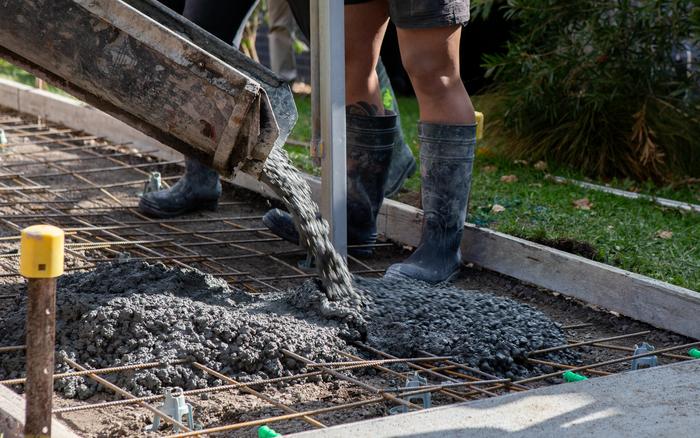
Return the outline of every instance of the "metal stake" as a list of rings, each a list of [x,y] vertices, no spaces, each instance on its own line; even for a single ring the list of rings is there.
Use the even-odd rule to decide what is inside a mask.
[[[28,297],[26,331],[26,364],[27,370],[25,423],[24,432],[26,437],[51,437],[53,381],[55,338],[56,278],[63,274],[63,260],[64,234],[62,230],[56,227],[47,225],[37,225],[22,229],[20,253],[20,273],[28,279]]]

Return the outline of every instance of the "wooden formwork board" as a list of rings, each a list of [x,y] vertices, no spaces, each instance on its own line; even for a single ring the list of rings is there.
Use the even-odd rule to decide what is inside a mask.
[[[700,313],[700,293],[508,235],[466,223],[462,245],[463,259],[490,270],[579,299],[586,302],[627,316],[663,329],[669,330],[700,340],[700,324],[696,316]],[[158,148],[160,157],[169,160],[175,158],[171,149],[115,119],[83,103],[0,79],[0,105],[20,111],[38,115],[75,129],[86,130],[95,135],[103,136],[115,142],[131,142],[132,146],[143,150]],[[419,242],[422,210],[391,200],[385,200],[378,217],[378,231],[388,239],[405,245],[416,246]],[[249,175],[239,174],[232,183],[271,198],[277,197],[272,190]],[[306,176],[317,201],[320,195],[320,182],[318,178]]]
[[[0,435],[4,438],[21,438],[25,437],[23,430],[25,418],[25,399],[4,385],[0,385]],[[66,426],[55,418],[53,418],[51,426],[51,436],[54,438],[80,438],[74,433]]]
[[[282,133],[272,108],[266,89],[287,88],[286,98],[275,106],[282,108],[294,107],[291,90],[271,73],[258,75],[261,69],[259,65],[154,0],[131,0],[136,4],[143,4],[172,26],[164,25],[122,1],[106,0],[53,0],[49,8],[43,0],[24,0],[20,2],[5,2],[0,9],[0,56],[155,138],[184,153],[196,157],[221,173],[231,175],[235,167],[257,175],[271,149]],[[205,50],[210,46],[220,49],[227,62]],[[201,39],[195,45],[188,36],[197,34]],[[284,116],[296,120],[296,115],[285,112]],[[269,82],[264,86],[256,77]],[[50,35],[50,44],[45,40]]]

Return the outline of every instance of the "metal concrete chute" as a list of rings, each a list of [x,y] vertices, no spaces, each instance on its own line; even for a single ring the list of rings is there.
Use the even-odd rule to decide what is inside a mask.
[[[210,165],[223,175],[231,176],[235,168],[258,177],[273,146],[283,144],[295,122],[297,114],[289,87],[268,70],[241,54],[230,46],[152,0],[57,0],[50,2],[39,0],[28,0],[20,2],[3,2],[0,6],[0,56],[32,72],[90,104],[183,153]]]

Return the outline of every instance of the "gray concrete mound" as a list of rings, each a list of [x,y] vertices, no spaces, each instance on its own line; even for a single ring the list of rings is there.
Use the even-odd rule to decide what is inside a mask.
[[[385,278],[377,279],[355,278],[355,289],[362,291],[369,303],[365,308],[354,310],[361,314],[354,319],[366,322],[367,343],[376,348],[400,357],[413,357],[421,355],[420,350],[437,355],[453,355],[457,361],[503,377],[519,379],[540,372],[553,370],[525,363],[526,352],[567,343],[561,327],[543,313],[530,306],[509,299],[478,291],[467,291],[445,284],[434,285],[403,279]],[[306,282],[303,287],[293,293],[290,301],[302,308],[319,308],[323,297],[314,282]],[[577,363],[577,354],[566,351],[560,351],[537,357],[563,363]]]
[[[524,352],[565,343],[564,335],[557,325],[532,307],[486,293],[391,279],[355,279],[355,290],[362,298],[363,305],[354,307],[345,305],[336,312],[316,282],[310,281],[295,290],[285,293],[254,296],[232,288],[224,281],[198,271],[136,261],[123,261],[100,265],[92,271],[65,275],[59,279],[57,299],[57,349],[59,357],[64,355],[90,367],[97,368],[153,361],[195,360],[242,381],[287,375],[302,369],[302,365],[284,356],[280,350],[285,348],[317,361],[342,361],[337,350],[353,350],[346,342],[361,339],[381,350],[402,357],[417,356],[421,349],[439,355],[454,355],[456,360],[502,376],[517,378],[541,371],[524,364]],[[107,378],[138,396],[162,392],[163,387],[176,386],[192,389],[221,383],[188,366],[171,365],[161,368],[109,374]],[[21,297],[0,315],[0,345],[24,344],[26,298]],[[57,381],[56,388],[67,397],[85,399],[96,393],[97,385],[87,379],[76,377]],[[0,365],[0,379],[20,377],[24,374],[24,354],[2,354]],[[571,363],[576,359],[568,353],[559,352],[548,357],[552,360]],[[13,288],[25,288],[24,284],[16,284]]]
[[[284,358],[279,348],[285,348],[315,360],[341,360],[334,351],[345,347],[343,323],[313,314],[305,314],[287,304],[283,295],[267,295],[262,299],[231,288],[224,281],[198,271],[169,268],[163,265],[132,261],[100,265],[93,271],[62,276],[58,282],[57,305],[57,352],[85,365],[96,368],[159,360],[189,359],[198,361],[235,378],[248,379],[283,375],[301,366]],[[172,386],[193,389],[215,383],[190,367],[177,365],[158,369],[112,374],[108,378],[137,396],[161,392],[163,387]],[[4,329],[0,345],[24,344],[24,333],[26,300],[22,298],[7,312],[0,324]],[[84,378],[69,378],[58,381],[56,388],[68,397],[88,398],[97,387]],[[0,364],[0,378],[14,378],[24,374],[24,355],[4,355]]]

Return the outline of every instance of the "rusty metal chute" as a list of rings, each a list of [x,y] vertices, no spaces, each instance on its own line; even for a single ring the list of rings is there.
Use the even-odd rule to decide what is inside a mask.
[[[258,177],[272,146],[283,144],[296,120],[297,114],[290,88],[271,72],[187,20],[152,0],[24,0],[0,3],[0,56],[183,153],[207,163],[223,175],[231,176],[235,168]]]

